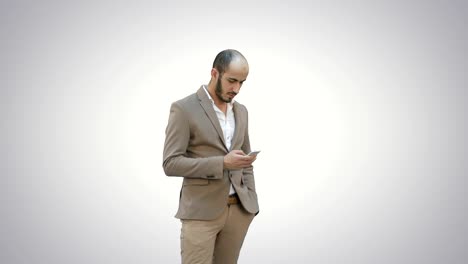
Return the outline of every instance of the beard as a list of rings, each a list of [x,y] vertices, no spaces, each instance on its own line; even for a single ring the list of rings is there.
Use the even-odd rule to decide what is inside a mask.
[[[222,78],[221,74],[220,77],[218,79],[215,90],[216,95],[218,98],[220,100],[226,103],[230,103],[232,102],[232,98],[224,98],[223,95],[224,90],[221,83],[221,76]]]

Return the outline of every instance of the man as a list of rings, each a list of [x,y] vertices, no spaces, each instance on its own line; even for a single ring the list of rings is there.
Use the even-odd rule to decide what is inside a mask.
[[[252,164],[257,157],[245,154],[251,152],[248,129],[248,115],[246,107],[233,100],[238,93],[249,72],[249,66],[244,56],[236,50],[224,50],[217,55],[214,61],[209,84],[201,86],[197,92],[172,104],[166,134],[163,157],[163,166],[166,176],[184,176],[180,195],[179,206],[176,218],[181,219],[181,256],[183,264],[233,264],[237,263],[241,247],[250,224],[254,217],[259,211]]]

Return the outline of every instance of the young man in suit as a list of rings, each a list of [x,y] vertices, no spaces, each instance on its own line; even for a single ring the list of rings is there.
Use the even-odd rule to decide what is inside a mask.
[[[250,224],[254,217],[259,211],[252,164],[257,157],[246,155],[251,151],[248,130],[248,113],[245,106],[233,100],[238,93],[249,72],[248,62],[242,54],[235,50],[224,50],[217,55],[214,61],[209,84],[200,86],[197,92],[173,103],[171,106],[164,147],[163,166],[166,175],[183,177],[178,211],[175,217],[181,219],[181,256],[183,264],[195,263],[208,264],[233,264],[237,262],[244,239]]]

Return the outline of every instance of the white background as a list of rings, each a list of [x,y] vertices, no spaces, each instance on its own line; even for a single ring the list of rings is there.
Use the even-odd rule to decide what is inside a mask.
[[[179,263],[179,221],[173,217],[177,208],[181,179],[165,177],[162,168],[162,150],[170,103],[194,92],[209,81],[212,62],[218,52],[229,47],[241,51],[250,63],[250,74],[237,99],[249,108],[252,149],[262,149],[254,166],[261,211],[252,224],[241,254],[239,263],[317,263],[324,264],[465,263],[468,257],[467,180],[467,35],[466,30],[467,4],[463,1],[153,1],[95,1],[76,3],[61,1],[3,1],[0,5],[1,60],[0,217],[0,262],[5,264],[38,263]]]

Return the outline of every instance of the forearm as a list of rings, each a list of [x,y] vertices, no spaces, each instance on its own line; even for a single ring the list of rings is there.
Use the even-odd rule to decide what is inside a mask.
[[[170,157],[164,160],[163,165],[164,171],[167,176],[177,176],[191,178],[220,179],[223,177],[223,156],[218,156],[199,158],[189,158],[182,155]]]
[[[249,167],[243,169],[243,174],[244,184],[250,189],[254,191],[255,191],[255,182],[254,175],[253,166],[249,166]],[[243,144],[241,148],[245,153],[249,153],[251,150],[249,134],[248,129],[248,117],[247,120],[247,127],[245,131]]]
[[[256,190],[255,185],[255,181],[253,169],[253,166],[249,166],[251,167],[245,168],[243,170],[243,181],[246,186],[251,190],[255,191]]]

